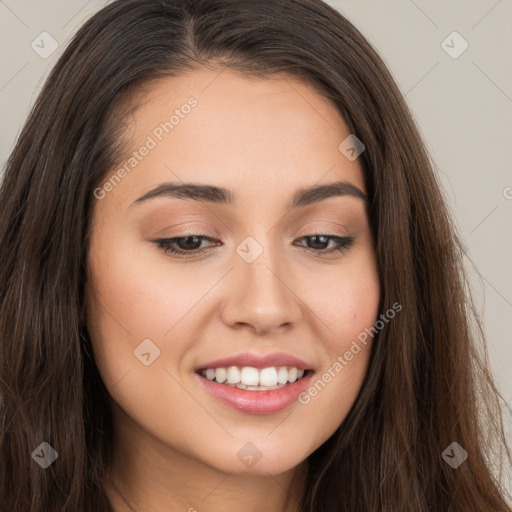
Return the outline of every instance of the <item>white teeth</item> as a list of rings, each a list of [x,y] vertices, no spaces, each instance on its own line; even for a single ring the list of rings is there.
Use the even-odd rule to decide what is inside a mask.
[[[288,372],[286,367],[280,367],[277,373],[277,379],[279,384],[285,384],[288,380]]]
[[[238,388],[239,389],[243,389],[253,391],[264,391],[262,390],[269,391],[279,389],[286,386],[287,385],[278,385],[280,384],[273,386],[246,386],[242,384],[235,384],[231,386]]]
[[[258,386],[260,383],[260,377],[258,369],[251,367],[242,367],[240,381],[243,385],[250,386]]]
[[[233,384],[240,383],[241,375],[240,370],[235,366],[231,366],[227,368],[227,381],[229,384]]]
[[[227,379],[227,370],[224,368],[219,368],[215,369],[215,378],[217,382],[222,383]]]
[[[277,383],[277,372],[275,368],[273,367],[269,367],[271,368],[265,368],[260,371],[260,385],[265,386],[275,386]]]
[[[247,366],[243,367],[231,366],[226,368],[211,368],[201,371],[202,375],[209,379],[225,385],[233,385],[242,389],[248,389],[252,390],[263,389],[277,389],[283,386],[301,379],[304,375],[305,371],[294,367],[269,367],[261,369]]]

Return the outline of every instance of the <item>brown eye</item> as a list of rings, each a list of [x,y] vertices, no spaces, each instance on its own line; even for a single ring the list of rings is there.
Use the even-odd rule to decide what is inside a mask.
[[[154,243],[162,250],[166,253],[168,252],[174,254],[182,256],[198,254],[204,252],[205,248],[200,248],[202,242],[206,240],[215,241],[211,238],[202,234],[196,234],[194,235],[189,235],[185,237],[176,237],[165,239],[155,240]]]
[[[314,251],[322,253],[330,253],[337,250],[342,251],[347,249],[352,246],[354,241],[354,237],[343,237],[331,235],[317,234],[303,237],[299,240],[312,240],[311,244],[307,248]],[[327,245],[328,247],[330,241],[334,241],[335,246],[325,251]]]

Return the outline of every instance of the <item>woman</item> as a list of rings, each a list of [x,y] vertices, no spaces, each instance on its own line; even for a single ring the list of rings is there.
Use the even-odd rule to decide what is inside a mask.
[[[477,343],[485,341],[465,285],[463,252],[429,158],[399,90],[376,51],[342,15],[318,0],[278,1],[200,0],[121,0],[106,6],[81,28],[52,71],[10,157],[0,191],[2,263],[0,267],[1,411],[0,509],[14,512],[183,510],[354,511],[506,511],[505,491],[492,470],[493,450],[510,456],[504,437],[498,393]]]

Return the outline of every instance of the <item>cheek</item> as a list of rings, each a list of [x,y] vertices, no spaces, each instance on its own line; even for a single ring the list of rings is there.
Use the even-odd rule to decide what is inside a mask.
[[[176,266],[171,270],[171,266],[165,264],[165,257],[150,249],[144,244],[118,240],[102,247],[97,242],[96,249],[91,248],[89,290],[87,323],[99,372],[109,392],[122,409],[142,424],[150,417],[153,425],[169,425],[171,420],[166,414],[178,410],[189,410],[195,424],[202,424],[201,410],[164,369],[169,368],[174,377],[173,362],[181,359],[186,352],[188,341],[186,336],[178,336],[179,331],[186,323],[185,316],[199,299],[191,288],[190,277]],[[144,346],[152,359],[155,345],[160,355],[147,367],[137,357],[139,346]],[[154,408],[156,397],[172,397],[172,408]],[[148,338],[154,345],[147,344]]]
[[[98,251],[91,259],[91,274],[94,288],[100,303],[98,316],[101,320],[102,327],[118,332],[120,338],[129,337],[135,342],[148,338],[162,339],[173,326],[192,306],[196,299],[189,275],[179,266],[165,265],[165,256],[157,253],[157,249],[148,248],[149,242],[122,241],[118,244],[109,244],[108,251]]]
[[[343,386],[344,390],[355,398],[366,373],[372,346],[375,324],[378,317],[378,310],[380,298],[380,285],[378,275],[374,265],[368,264],[360,267],[359,271],[355,271],[352,278],[345,281],[345,289],[339,295],[339,302],[333,309],[338,312],[334,329],[337,335],[332,341],[330,348],[331,358],[329,367],[331,378],[335,374],[339,386]]]
[[[377,318],[380,295],[380,289],[378,277],[376,273],[373,269],[369,269],[365,272],[360,274],[357,280],[351,281],[347,281],[346,289],[339,294],[337,303],[335,309],[338,313],[335,329],[341,336],[336,343],[336,348],[338,353],[348,350],[352,340],[365,338],[362,334],[366,332],[369,327],[373,326]]]
[[[141,364],[135,357],[134,351],[146,339],[154,340],[159,345],[164,336],[183,315],[184,303],[188,302],[184,296],[185,287],[182,276],[177,272],[172,275],[162,275],[162,265],[155,265],[154,255],[138,241],[129,241],[113,234],[106,233],[96,240],[90,251],[89,262],[89,276],[87,300],[88,308],[88,327],[97,365],[107,386],[113,386],[123,375],[132,370],[138,370]],[[179,344],[175,344],[176,351],[180,350]],[[180,290],[179,295],[172,290]]]
[[[355,339],[368,328],[374,325],[377,318],[380,298],[380,284],[374,257],[372,252],[359,252],[352,258],[331,271],[314,274],[314,285],[306,283],[302,289],[301,294],[321,330],[318,334],[319,338],[324,340],[331,358],[348,350],[353,339]]]
[[[380,297],[380,283],[373,257],[369,252],[368,257],[359,258],[357,263],[338,269],[336,278],[326,279],[321,288],[317,288],[309,295],[311,308],[328,328],[322,328],[324,345],[326,356],[322,362],[322,366],[309,387],[298,400],[308,412],[304,417],[310,429],[318,435],[314,440],[313,444],[322,442],[337,429],[349,412],[358,395],[368,369],[375,324],[378,317],[378,309]],[[322,429],[316,429],[318,418],[322,418]],[[339,286],[332,286],[333,281],[339,283]]]

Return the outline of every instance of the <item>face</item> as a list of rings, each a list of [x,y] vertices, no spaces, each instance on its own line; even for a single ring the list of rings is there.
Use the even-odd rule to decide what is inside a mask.
[[[134,432],[166,460],[180,457],[228,473],[277,474],[295,467],[332,435],[346,417],[360,389],[369,364],[371,337],[347,358],[359,335],[377,319],[380,290],[360,160],[349,159],[337,148],[350,133],[334,106],[309,85],[282,75],[269,79],[247,78],[235,73],[200,70],[154,82],[146,91],[138,111],[128,120],[126,161],[107,174],[95,193],[88,260],[87,321],[99,372],[116,404],[116,428]],[[337,193],[304,193],[305,189],[341,182]],[[201,184],[201,189],[170,187]],[[239,389],[242,384],[265,388]]]

